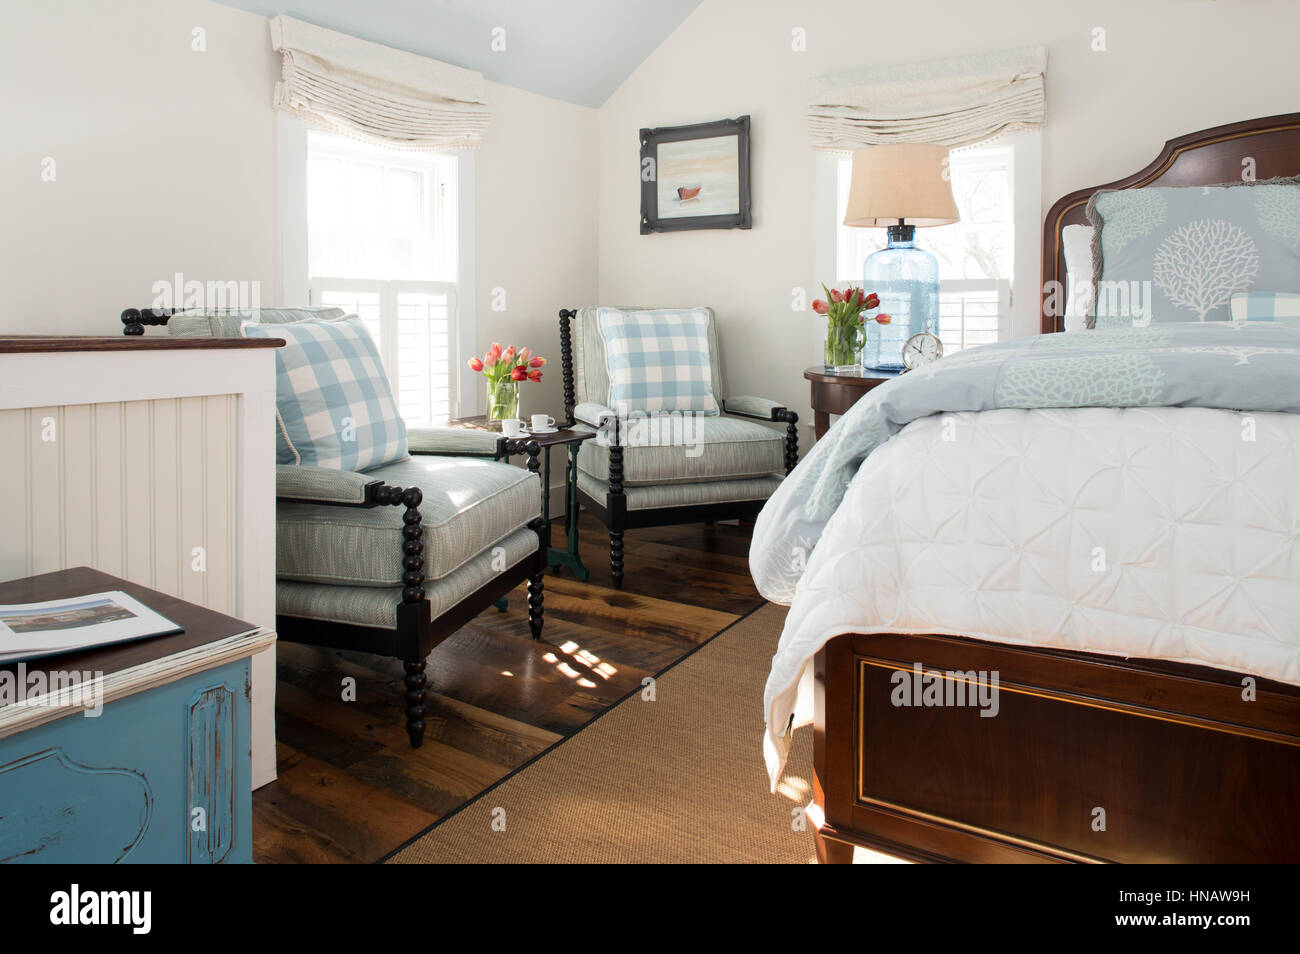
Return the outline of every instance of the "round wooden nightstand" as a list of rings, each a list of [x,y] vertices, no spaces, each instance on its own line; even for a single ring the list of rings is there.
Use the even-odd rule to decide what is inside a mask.
[[[821,365],[804,370],[804,377],[811,382],[811,404],[814,411],[814,423],[815,437],[819,440],[830,427],[830,414],[843,414],[869,390],[885,382],[899,377],[901,372],[879,371],[867,371],[856,374],[837,373],[828,371]]]

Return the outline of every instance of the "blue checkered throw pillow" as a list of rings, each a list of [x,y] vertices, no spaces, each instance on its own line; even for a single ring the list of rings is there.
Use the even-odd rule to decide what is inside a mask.
[[[710,353],[707,333],[708,313],[705,309],[626,311],[601,306],[597,312],[597,321],[604,343],[610,382],[608,406],[620,414],[632,412],[690,412],[717,416],[719,408],[712,390]]]
[[[309,320],[290,324],[262,325],[247,321],[240,327],[244,337],[283,338],[287,344],[276,351],[277,462],[283,464],[296,464],[351,471],[362,471],[408,457],[405,425],[401,418],[376,347],[359,317],[328,321]]]
[[[1250,321],[1300,322],[1300,293],[1282,292],[1239,292],[1232,295],[1230,301],[1230,309],[1232,320],[1237,322]]]

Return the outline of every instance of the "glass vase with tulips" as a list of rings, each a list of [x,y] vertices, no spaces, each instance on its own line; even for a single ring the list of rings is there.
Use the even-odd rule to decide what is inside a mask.
[[[813,300],[812,307],[815,313],[827,316],[827,329],[824,350],[824,362],[827,371],[846,373],[857,372],[864,339],[863,325],[866,319],[863,312],[878,308],[880,303],[877,295],[851,286],[842,291],[822,286],[828,298]],[[873,319],[883,324],[889,323],[890,315],[878,314]]]
[[[468,360],[468,366],[474,372],[483,374],[485,379],[489,422],[497,422],[519,418],[519,385],[525,381],[541,382],[543,374],[542,369],[547,363],[545,358],[532,353],[528,347],[517,348],[512,345],[503,349],[499,343],[494,342],[482,358],[473,357]]]

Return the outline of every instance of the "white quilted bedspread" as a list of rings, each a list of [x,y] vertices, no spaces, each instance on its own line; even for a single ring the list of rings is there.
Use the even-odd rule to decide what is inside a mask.
[[[799,583],[766,687],[766,760],[775,786],[789,745],[787,731],[811,657],[832,637],[846,632],[965,635],[998,642],[1185,662],[1300,684],[1300,415],[1157,407],[981,411],[928,417],[914,422],[866,459],[812,554]]]

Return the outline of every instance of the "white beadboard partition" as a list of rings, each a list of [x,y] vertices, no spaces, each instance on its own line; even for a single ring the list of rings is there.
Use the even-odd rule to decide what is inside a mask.
[[[167,348],[152,344],[127,350],[0,353],[0,581],[86,565],[268,628],[274,628],[274,367],[272,350],[265,348]],[[274,709],[274,647],[253,657],[253,779],[255,788],[275,778]]]

